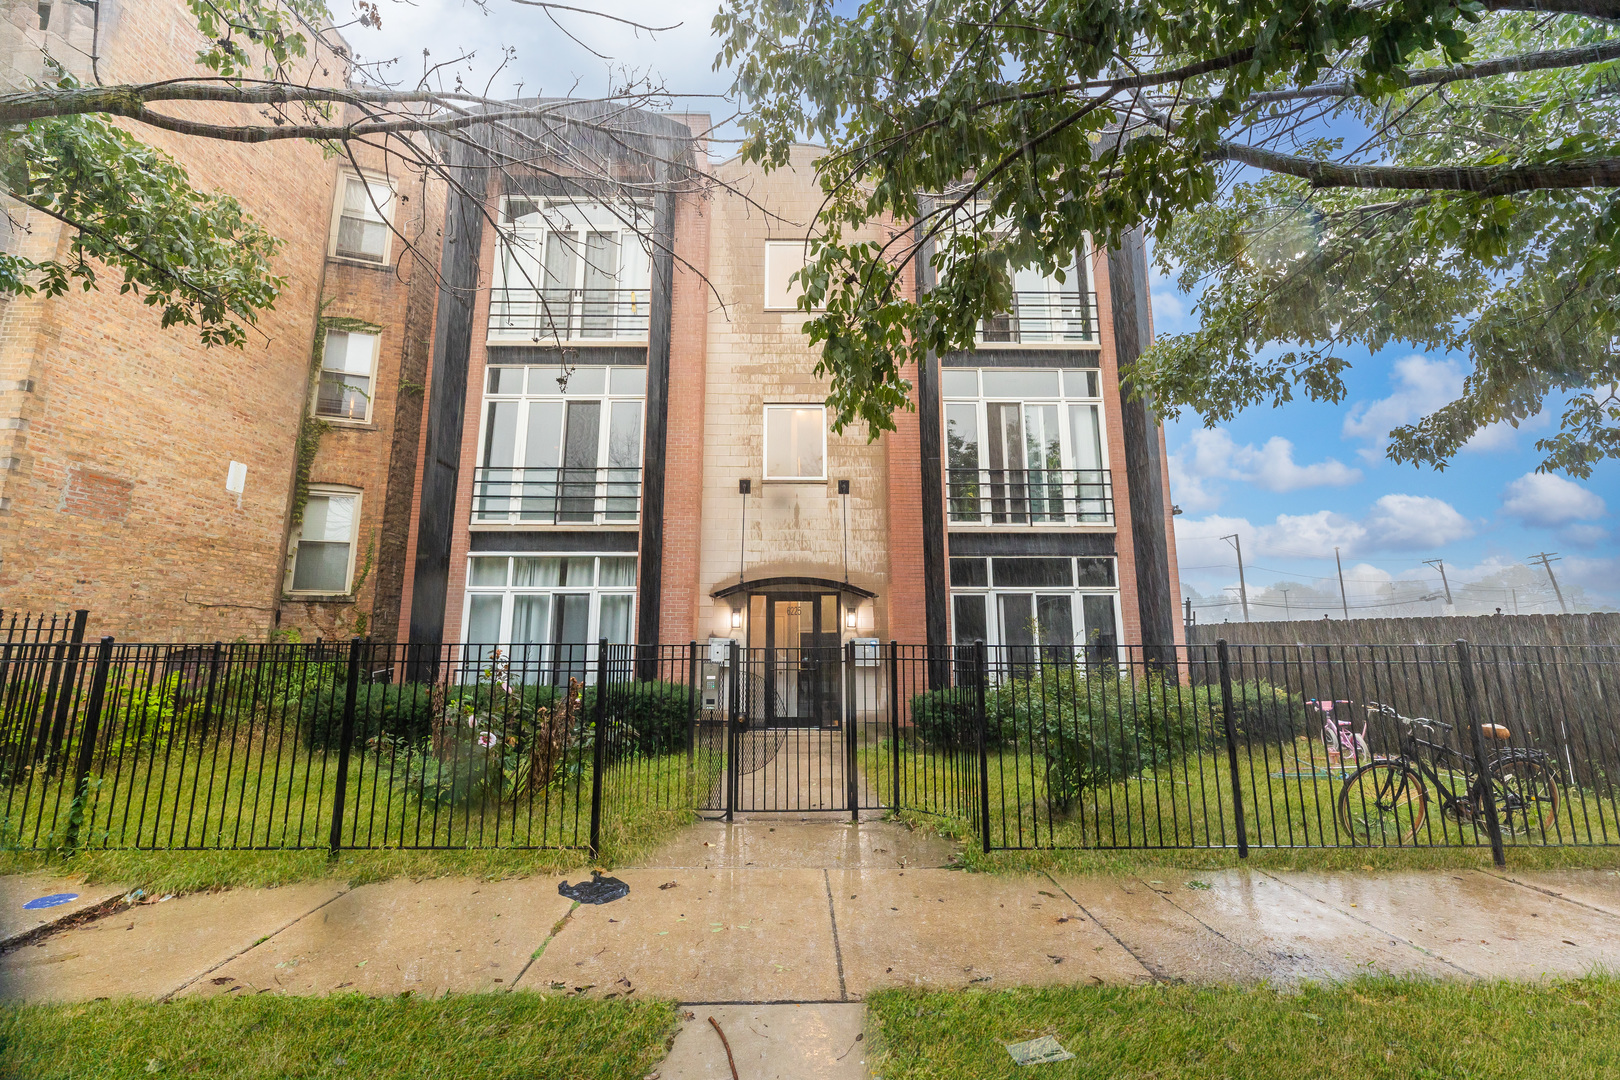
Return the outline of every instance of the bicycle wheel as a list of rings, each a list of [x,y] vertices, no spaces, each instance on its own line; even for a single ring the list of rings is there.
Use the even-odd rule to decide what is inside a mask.
[[[1509,757],[1494,760],[1488,765],[1500,824],[1504,836],[1544,837],[1555,829],[1559,804],[1559,791],[1552,767],[1543,760],[1524,757]]]
[[[1353,846],[1406,846],[1425,822],[1428,796],[1421,777],[1400,761],[1379,761],[1363,766],[1346,779],[1339,795],[1338,806],[1340,823],[1349,835]]]

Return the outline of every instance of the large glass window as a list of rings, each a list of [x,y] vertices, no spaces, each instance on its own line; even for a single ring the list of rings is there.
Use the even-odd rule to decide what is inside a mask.
[[[352,489],[310,488],[298,534],[294,540],[293,558],[288,577],[288,588],[291,593],[344,594],[350,589],[359,516],[360,494]]]
[[[329,331],[324,342],[322,366],[316,394],[315,411],[318,416],[345,421],[365,422],[371,418],[372,390],[379,337],[369,333]]]
[[[468,669],[478,671],[496,662],[497,649],[514,682],[548,683],[588,677],[588,647],[604,637],[612,644],[630,644],[634,639],[636,557],[617,555],[476,555],[469,557],[464,640],[468,647]]]
[[[826,453],[825,410],[822,405],[766,405],[764,415],[764,436],[765,448],[764,477],[768,480],[826,480]]]
[[[475,478],[473,522],[515,524],[634,523],[640,516],[643,411],[646,388],[645,367],[579,367],[566,372],[559,367],[489,367],[486,378],[479,464]]]
[[[1016,525],[1102,524],[1112,523],[1111,481],[1104,449],[1099,377],[1095,369],[946,369],[942,374],[946,436],[948,507],[951,524]]]
[[[975,558],[953,557],[950,561],[954,642],[962,646],[981,640],[992,646],[1008,646],[1011,660],[1018,663],[1050,662],[1069,663],[1083,657],[1088,663],[1117,662],[1118,642],[1116,560],[1112,557],[1047,557]]]
[[[563,199],[513,198],[505,202],[491,308],[490,329],[491,337],[526,338],[533,341],[643,339],[647,336],[650,295],[650,260],[641,238],[651,232],[651,208],[636,203],[605,204]]]

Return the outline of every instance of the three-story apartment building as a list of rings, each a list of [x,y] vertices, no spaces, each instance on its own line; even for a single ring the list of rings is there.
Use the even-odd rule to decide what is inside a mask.
[[[999,644],[1106,654],[1125,642],[1172,646],[1178,629],[1162,434],[1146,404],[1121,394],[1119,369],[1147,343],[1150,327],[1141,250],[1079,251],[1061,281],[1020,273],[1013,310],[982,324],[976,348],[911,370],[916,407],[897,416],[897,430],[870,442],[864,430],[833,431],[792,282],[821,193],[813,172],[816,148],[796,148],[790,168],[769,172],[737,160],[708,165],[700,138],[706,117],[646,116],[641,152],[710,183],[655,186],[644,200],[547,172],[490,183],[484,202],[450,207],[407,589],[399,635],[416,643],[494,646],[529,667],[573,666],[584,643],[731,639],[759,649],[811,649],[858,639]]]

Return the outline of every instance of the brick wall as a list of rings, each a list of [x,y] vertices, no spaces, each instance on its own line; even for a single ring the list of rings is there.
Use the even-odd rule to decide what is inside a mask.
[[[0,608],[92,609],[91,632],[164,639],[260,636],[270,628],[282,579],[286,512],[293,467],[294,436],[303,407],[335,168],[317,148],[297,141],[256,146],[207,141],[141,126],[139,137],[179,159],[198,188],[227,187],[270,232],[286,242],[273,267],[288,281],[273,310],[263,312],[244,349],[202,347],[194,328],[160,329],[157,314],[135,295],[118,295],[119,275],[103,272],[100,291],[9,303],[0,317],[0,385],[32,385],[0,395],[0,412],[19,425],[4,433],[0,457],[16,458],[16,467],[0,473]],[[99,34],[100,76],[107,84],[185,75],[200,38],[179,0],[142,0],[104,21]],[[32,254],[64,254],[67,232],[35,214],[24,241]],[[252,112],[218,104],[188,104],[174,112],[225,124],[259,119]],[[247,464],[247,487],[240,499],[224,489],[230,461]]]

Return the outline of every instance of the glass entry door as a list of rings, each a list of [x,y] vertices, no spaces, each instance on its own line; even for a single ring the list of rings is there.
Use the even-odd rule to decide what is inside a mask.
[[[763,649],[764,717],[767,726],[835,728],[840,723],[838,597],[832,593],[773,594],[751,598],[750,648]]]

